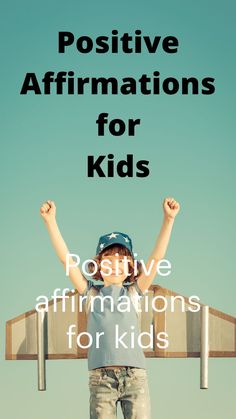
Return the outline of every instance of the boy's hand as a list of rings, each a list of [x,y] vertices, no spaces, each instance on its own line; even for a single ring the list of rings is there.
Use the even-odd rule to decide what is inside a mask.
[[[172,219],[176,218],[175,217],[178,213],[180,209],[180,205],[179,204],[174,198],[168,197],[169,198],[165,198],[163,202],[163,206],[164,214],[165,218]]]
[[[42,205],[40,209],[40,213],[45,222],[48,223],[53,220],[55,220],[56,214],[56,207],[54,201],[47,200],[43,205]]]

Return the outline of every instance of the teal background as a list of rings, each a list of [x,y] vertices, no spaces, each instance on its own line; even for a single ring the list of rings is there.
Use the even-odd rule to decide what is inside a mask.
[[[196,3],[185,1],[129,1],[110,2],[46,1],[37,2],[24,1],[3,4],[1,16],[2,45],[1,80],[1,266],[1,374],[0,410],[3,417],[21,419],[49,417],[59,419],[88,418],[87,364],[85,360],[58,360],[47,362],[47,392],[37,392],[37,365],[35,361],[5,361],[5,322],[34,307],[38,295],[46,295],[50,298],[55,288],[73,287],[58,261],[39,213],[39,208],[45,200],[52,199],[56,203],[58,224],[70,251],[79,254],[83,260],[93,256],[100,235],[113,230],[124,231],[132,237],[135,251],[145,260],[151,251],[162,223],[162,202],[165,197],[172,196],[181,203],[181,211],[176,221],[166,257],[172,262],[173,271],[172,276],[155,278],[155,282],[186,296],[198,295],[203,303],[235,316],[235,163],[235,2],[201,1]],[[191,359],[147,359],[152,404],[153,418],[208,419],[235,418],[236,358],[209,359],[209,390],[203,391],[199,389],[200,360]],[[136,77],[158,70],[162,77],[215,77],[216,94],[207,96],[156,95],[116,96],[19,95],[26,72],[35,72],[40,79],[49,70],[57,71],[72,70],[79,75],[97,76]],[[87,35],[93,37],[111,34],[112,29],[118,29],[120,34],[141,29],[144,35],[175,35],[179,40],[179,53],[173,54],[97,54],[80,55],[74,47],[64,54],[57,54],[57,36],[59,31],[68,30],[78,36]],[[133,152],[135,160],[146,159],[150,161],[150,175],[146,178],[86,178],[87,154],[97,155],[113,153],[118,161]],[[95,120],[100,112],[108,112],[112,118],[142,118],[135,137],[97,137]]]

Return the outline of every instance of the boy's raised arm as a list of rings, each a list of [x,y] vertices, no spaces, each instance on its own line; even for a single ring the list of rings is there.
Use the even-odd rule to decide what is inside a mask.
[[[54,201],[47,201],[40,207],[40,213],[43,219],[48,230],[49,235],[54,248],[59,259],[63,264],[66,270],[66,256],[69,251],[65,242],[60,232],[56,219],[56,207]],[[83,293],[87,286],[87,280],[82,274],[78,266],[73,266],[75,264],[71,256],[68,261],[70,266],[69,271],[69,276],[72,282],[75,286],[79,293]]]
[[[163,223],[159,234],[157,238],[156,243],[152,252],[147,262],[146,266],[147,276],[143,271],[137,279],[137,283],[142,292],[144,292],[148,289],[157,273],[156,270],[156,265],[158,261],[164,258],[168,245],[175,217],[178,213],[180,209],[179,203],[172,198],[166,198],[163,202],[163,206],[164,216]]]

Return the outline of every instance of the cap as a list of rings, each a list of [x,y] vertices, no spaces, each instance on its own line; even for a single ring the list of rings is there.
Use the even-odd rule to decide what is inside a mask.
[[[100,237],[99,240],[96,251],[96,255],[97,255],[107,247],[113,244],[120,244],[124,246],[130,251],[131,255],[133,255],[131,238],[126,234],[121,232],[116,231],[107,234]]]

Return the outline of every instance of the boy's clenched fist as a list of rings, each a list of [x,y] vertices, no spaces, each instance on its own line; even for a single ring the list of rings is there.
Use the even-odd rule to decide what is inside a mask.
[[[56,215],[56,207],[54,201],[48,200],[42,205],[40,209],[40,213],[45,222],[50,222],[51,220],[55,219]]]
[[[180,209],[180,205],[179,204],[174,198],[168,197],[169,198],[165,198],[163,202],[163,208],[165,217],[171,219],[169,218],[174,219],[175,217],[178,213]]]

